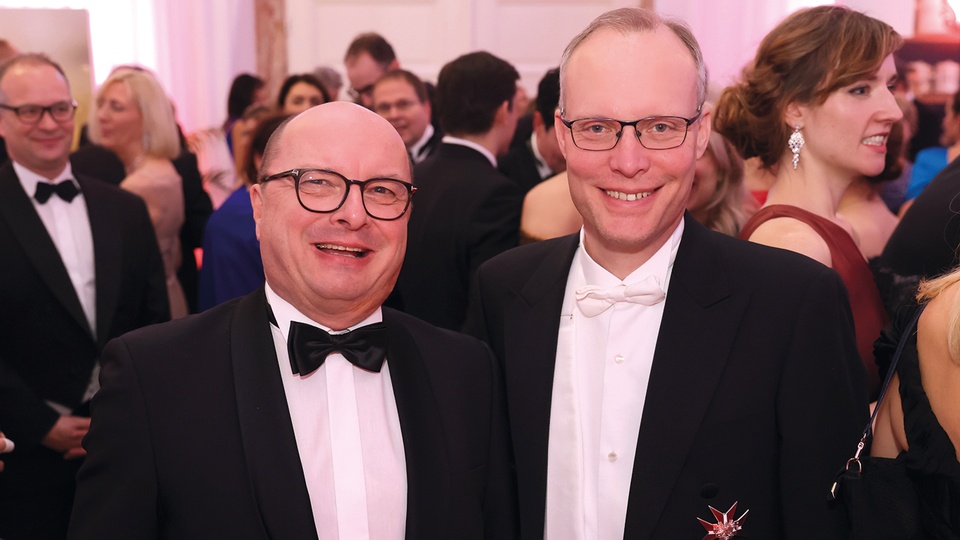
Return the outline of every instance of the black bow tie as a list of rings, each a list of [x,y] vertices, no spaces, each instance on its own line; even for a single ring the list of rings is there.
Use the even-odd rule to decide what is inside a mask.
[[[79,190],[73,182],[68,179],[57,184],[46,182],[38,182],[36,191],[34,197],[40,204],[45,204],[54,193],[67,202],[71,202],[74,197],[79,194]]]
[[[341,334],[332,335],[321,329],[308,324],[291,322],[288,340],[288,350],[293,374],[307,375],[319,368],[329,354],[336,352],[342,354],[346,359],[359,368],[373,372],[380,372],[386,355],[387,343],[386,325],[382,322],[369,325]]]

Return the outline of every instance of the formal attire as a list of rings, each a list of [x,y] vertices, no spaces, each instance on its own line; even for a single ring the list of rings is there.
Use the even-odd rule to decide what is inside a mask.
[[[191,313],[197,311],[198,268],[196,262],[195,251],[201,247],[205,224],[213,210],[211,200],[204,190],[201,176],[198,169],[197,158],[193,153],[185,151],[172,162],[182,181],[184,208],[184,222],[180,230],[181,263],[176,275],[185,294]],[[82,147],[72,154],[70,159],[74,171],[118,186],[126,176],[123,164],[115,154],[102,147],[94,145],[88,145]]]
[[[898,306],[912,301],[921,278],[938,276],[955,267],[960,261],[958,257],[960,245],[960,217],[957,199],[960,192],[960,159],[955,159],[932,180],[902,217],[885,246],[879,262],[881,276],[878,281],[890,312],[895,313]]]
[[[847,289],[853,314],[858,351],[867,373],[871,397],[875,400],[880,384],[879,373],[873,354],[873,344],[889,321],[873,273],[850,234],[832,221],[797,207],[786,205],[773,205],[762,208],[745,223],[739,235],[741,239],[748,239],[761,224],[769,220],[781,217],[788,217],[808,225],[824,240],[830,251],[832,267],[841,277]]]
[[[419,163],[423,161],[428,157],[434,153],[441,143],[443,138],[443,133],[439,130],[435,129],[433,125],[428,124],[421,138],[412,146],[408,150],[411,158],[414,163]]]
[[[269,321],[268,299],[263,289],[196,315],[125,336],[111,343],[105,351],[101,390],[92,403],[93,421],[85,446],[89,453],[80,474],[70,538],[233,538],[307,539],[319,537],[311,485],[323,485],[306,473],[317,468],[311,457],[301,460],[303,442],[293,416],[304,419],[292,405],[286,378],[276,344],[285,338]],[[499,368],[487,349],[471,338],[439,329],[385,307],[381,312],[388,339],[386,358],[401,434],[406,486],[404,537],[411,539],[516,537],[516,505]]]
[[[260,250],[249,192],[246,186],[241,186],[210,216],[204,232],[203,251],[203,265],[200,272],[198,310],[203,311],[228,300],[249,294],[264,284],[265,279]]]
[[[68,166],[60,180],[75,182],[80,194],[67,203],[54,195],[41,206],[26,189],[26,182],[38,186],[36,175],[19,174],[11,161],[0,168],[0,294],[5,306],[0,318],[4,333],[0,345],[0,428],[17,444],[14,452],[4,456],[5,470],[0,476],[0,536],[8,540],[51,538],[63,538],[74,490],[74,476],[81,460],[64,460],[62,455],[40,444],[62,414],[83,415],[90,395],[94,391],[99,352],[108,340],[130,330],[169,319],[162,263],[147,211],[141,199],[106,184],[80,176],[73,179]]]
[[[903,413],[903,425],[909,448],[898,457],[904,464],[916,488],[915,498],[919,503],[919,519],[912,530],[902,531],[883,527],[885,515],[876,515],[874,521],[877,530],[885,530],[888,535],[883,538],[952,539],[960,538],[960,465],[954,444],[939,422],[932,409],[923,386],[917,349],[917,332],[912,332],[895,369],[900,378],[899,389]],[[899,309],[893,323],[877,342],[877,359],[884,367],[888,367],[903,333],[903,329],[911,319],[917,307]],[[890,391],[898,390],[891,385]]]
[[[415,168],[414,177],[418,190],[414,197],[408,231],[407,249],[397,288],[404,311],[438,326],[459,330],[466,310],[469,281],[477,267],[492,256],[517,245],[522,195],[514,183],[497,171],[495,158],[484,149],[453,142],[447,137],[436,153]]]
[[[188,315],[189,310],[184,292],[177,275],[177,271],[181,264],[182,252],[180,242],[180,231],[184,221],[184,205],[182,180],[170,161],[162,159],[148,159],[142,165],[132,172],[120,183],[120,187],[137,195],[143,199],[147,206],[153,225],[164,266],[171,317],[178,318]]]
[[[916,198],[930,182],[948,163],[948,148],[938,146],[924,149],[918,152],[912,168],[909,183],[905,195],[905,200],[911,200]]]
[[[525,143],[511,148],[507,154],[498,159],[498,168],[506,176],[515,182],[524,194],[542,181],[554,175],[554,173],[546,163],[536,145],[536,133],[532,133]]]
[[[749,509],[741,534],[750,538],[840,538],[841,520],[828,509],[825,493],[867,418],[865,377],[855,347],[852,318],[843,285],[834,271],[798,255],[737,240],[708,230],[688,215],[668,274],[668,287],[655,339],[638,323],[614,336],[626,347],[656,339],[643,394],[638,386],[642,407],[626,498],[612,502],[624,505],[623,539],[701,538],[705,532],[697,517],[714,522],[707,505],[724,512],[737,502],[737,517]],[[579,248],[579,234],[522,246],[490,260],[478,270],[465,330],[486,340],[503,362],[519,488],[522,538],[543,539],[548,499],[558,494],[547,492],[557,378],[561,377],[559,347],[571,336],[562,334],[573,316],[568,290]],[[617,370],[638,370],[629,377],[642,382],[644,367],[633,365],[634,357],[599,348],[593,358],[606,364],[605,380],[616,379]],[[597,458],[584,468],[614,468],[621,460],[616,448],[601,446],[581,450]],[[591,353],[574,339],[582,357]],[[618,385],[620,399],[633,399]],[[602,414],[620,416],[617,407]],[[620,426],[618,437],[626,437],[626,427]],[[600,506],[610,492],[596,499]],[[609,511],[597,506],[597,515]]]

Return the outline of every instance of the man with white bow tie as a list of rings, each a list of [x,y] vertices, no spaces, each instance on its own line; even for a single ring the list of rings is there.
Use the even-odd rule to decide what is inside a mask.
[[[382,539],[508,539],[517,537],[516,501],[500,371],[489,349],[474,338],[437,328],[381,305],[394,286],[405,253],[407,224],[414,192],[410,164],[402,139],[387,121],[357,104],[334,102],[312,108],[282,124],[268,142],[258,181],[250,190],[266,281],[260,290],[192,317],[124,336],[106,347],[101,391],[93,402],[86,463],[80,471],[70,538]]]
[[[710,114],[702,108],[706,91],[706,70],[698,44],[686,24],[641,8],[624,8],[602,15],[569,44],[560,62],[561,92],[555,127],[567,164],[571,196],[585,223],[580,233],[511,250],[480,266],[472,291],[466,330],[487,341],[504,363],[521,507],[521,534],[525,539],[665,539],[706,538],[836,538],[842,525],[825,501],[830,482],[854,445],[867,410],[865,375],[857,357],[846,293],[836,273],[802,256],[749,244],[707,230],[684,213],[697,159],[704,152],[710,133]]]

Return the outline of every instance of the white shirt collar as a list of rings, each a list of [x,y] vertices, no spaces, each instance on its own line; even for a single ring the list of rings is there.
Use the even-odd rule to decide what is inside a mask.
[[[619,279],[592,259],[585,249],[583,228],[580,232],[579,259],[581,264],[585,281],[584,285],[592,285],[604,287],[611,287],[623,284],[632,284],[652,275],[658,278],[664,291],[667,292],[668,286],[684,227],[684,222],[682,218],[678,225],[664,244],[658,251],[639,267],[632,272],[624,280]]]
[[[416,163],[421,160],[420,153],[433,136],[435,132],[434,127],[428,123],[421,138],[409,149],[411,155]]]
[[[445,135],[442,140],[442,142],[446,143],[459,145],[471,148],[479,152],[486,157],[493,167],[497,168],[497,160],[494,154],[484,147],[472,141],[452,136],[453,135]]]
[[[531,135],[529,142],[532,153],[535,159],[535,164],[539,175],[541,179],[545,179],[555,174],[549,165],[548,165],[540,152],[537,143],[537,135],[535,131]]]
[[[26,194],[32,199],[36,192],[37,184],[41,182],[52,183],[56,184],[65,180],[69,180],[73,182],[79,190],[80,187],[73,176],[70,163],[68,162],[62,171],[52,180],[36,173],[15,161],[13,161],[13,166],[17,176]]]
[[[341,333],[340,331],[334,331],[328,327],[320,323],[309,318],[288,302],[279,296],[267,283],[265,286],[266,297],[269,305],[273,312],[278,327],[285,336],[289,334],[290,323],[293,321],[312,325],[334,334]],[[363,320],[344,331],[353,330],[357,328],[382,321],[382,308],[378,308]]]

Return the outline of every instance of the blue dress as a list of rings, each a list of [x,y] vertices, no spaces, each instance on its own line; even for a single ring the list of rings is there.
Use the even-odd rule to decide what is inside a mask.
[[[204,231],[203,250],[203,262],[199,278],[199,310],[202,311],[231,299],[246,295],[261,286],[265,281],[259,242],[256,236],[252,207],[247,186],[242,186],[229,196],[219,208],[211,214]]]

